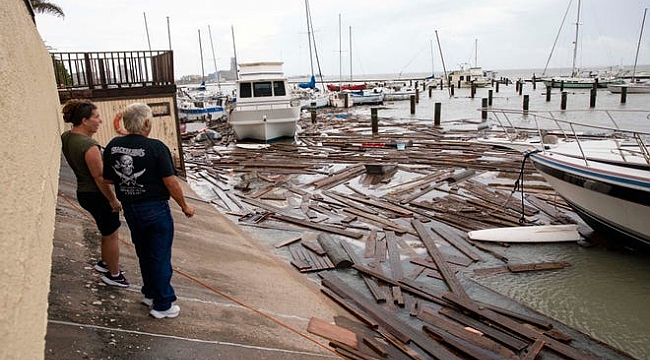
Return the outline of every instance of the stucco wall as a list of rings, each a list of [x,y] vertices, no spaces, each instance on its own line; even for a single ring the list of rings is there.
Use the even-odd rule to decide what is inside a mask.
[[[24,2],[20,0],[3,0],[0,15],[0,121],[2,128],[0,133],[0,274],[0,359],[42,359],[44,354],[47,319],[47,307],[60,159],[60,144],[59,135],[62,129],[60,110],[51,61]]]

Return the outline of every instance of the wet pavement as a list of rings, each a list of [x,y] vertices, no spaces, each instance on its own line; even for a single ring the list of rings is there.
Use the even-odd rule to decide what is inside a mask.
[[[171,201],[176,230],[172,261],[175,271],[172,281],[181,311],[179,318],[156,320],[148,314],[148,308],[140,303],[141,280],[134,249],[130,243],[128,229],[124,221],[120,230],[121,244],[121,264],[132,287],[125,289],[105,285],[91,266],[99,259],[99,235],[93,221],[76,203],[74,174],[62,160],[53,249],[45,359],[312,359],[337,358],[327,347],[325,340],[306,333],[308,321],[313,316],[329,321],[344,311],[319,293],[318,285],[297,273],[290,266],[275,258],[263,247],[205,202],[189,200],[196,209],[196,217],[189,219],[185,218],[176,204]],[[186,184],[182,183],[186,195],[197,197]]]

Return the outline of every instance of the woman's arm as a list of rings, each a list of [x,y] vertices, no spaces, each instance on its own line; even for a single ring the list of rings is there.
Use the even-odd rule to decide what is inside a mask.
[[[103,166],[101,154],[98,146],[93,146],[87,150],[85,154],[85,161],[94,180],[101,192],[108,200],[114,212],[117,212],[121,210],[121,204],[117,199],[113,190],[103,177]]]

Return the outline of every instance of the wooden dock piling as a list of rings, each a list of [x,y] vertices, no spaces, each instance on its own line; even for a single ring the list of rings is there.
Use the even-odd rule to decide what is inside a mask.
[[[524,115],[528,115],[529,107],[529,95],[527,94],[523,96],[523,111]]]
[[[436,102],[434,105],[434,126],[440,126],[441,118],[441,104],[440,102]]]
[[[550,102],[551,100],[551,93],[552,87],[550,86],[546,86],[546,102]]]
[[[627,91],[627,86],[623,86],[621,89],[621,93],[620,102],[621,104],[625,104],[626,103]]]
[[[595,108],[596,104],[597,93],[597,89],[596,88],[592,88],[590,91],[590,108]]]
[[[374,108],[371,108],[371,124],[372,132],[373,136],[378,134],[378,110],[376,107],[372,107]]]
[[[490,89],[488,91],[488,106],[490,106],[491,107],[493,103],[493,91],[494,90]]]
[[[566,110],[567,104],[567,93],[568,92],[562,91],[561,100],[561,110]]]
[[[486,120],[488,116],[487,111],[488,103],[488,99],[486,98],[482,98],[482,103],[481,118],[482,120]]]
[[[450,87],[450,97],[453,97],[454,95],[454,87],[453,83]]]
[[[496,82],[496,86],[495,89],[496,93],[499,93],[499,88],[500,82]]]
[[[411,115],[415,114],[416,96],[414,95],[410,95],[410,113]]]

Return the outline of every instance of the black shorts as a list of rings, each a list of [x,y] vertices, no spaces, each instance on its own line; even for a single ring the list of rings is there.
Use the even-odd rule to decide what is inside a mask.
[[[77,192],[77,196],[79,204],[92,215],[102,236],[108,236],[117,230],[121,224],[118,212],[113,212],[109,202],[101,192]]]

